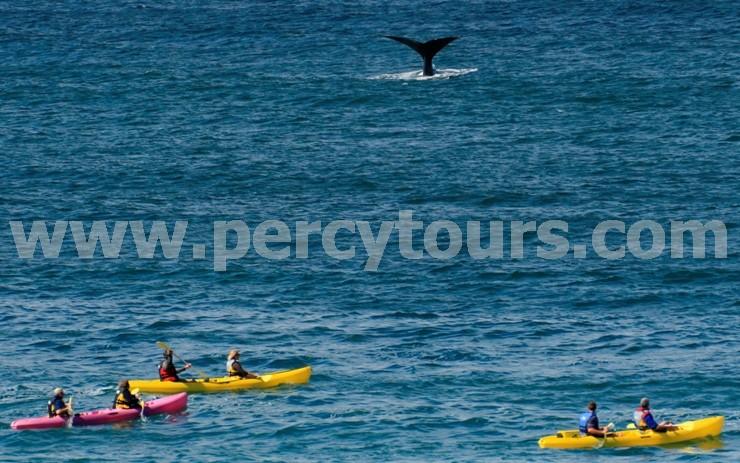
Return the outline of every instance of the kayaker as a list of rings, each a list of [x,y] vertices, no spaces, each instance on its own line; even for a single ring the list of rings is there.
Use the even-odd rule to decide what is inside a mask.
[[[192,367],[191,364],[186,362],[182,369],[177,369],[174,364],[173,357],[173,351],[170,349],[165,349],[163,353],[164,358],[159,365],[159,375],[161,381],[180,381],[178,374]]]
[[[655,420],[650,409],[650,403],[648,397],[643,397],[640,402],[640,406],[634,411],[633,420],[638,429],[645,430],[650,429],[655,432],[659,432],[661,433],[669,431],[674,431],[679,428],[669,421],[664,421],[658,424]]]
[[[137,395],[131,393],[128,380],[123,380],[119,381],[118,388],[113,404],[113,408],[118,409],[135,409],[142,410],[141,398]]]
[[[64,418],[69,418],[71,410],[69,405],[64,401],[64,389],[58,387],[53,390],[54,395],[52,399],[48,401],[47,409],[49,418],[50,417],[60,416]]]
[[[597,405],[595,401],[590,401],[587,406],[587,411],[580,416],[579,425],[579,430],[581,434],[602,438],[608,436],[609,426],[602,428],[599,425],[599,421],[596,413]]]
[[[249,372],[242,367],[239,361],[240,356],[240,352],[237,350],[231,350],[228,355],[227,360],[226,366],[227,372],[229,376],[236,376],[247,379],[258,379],[258,376]]]

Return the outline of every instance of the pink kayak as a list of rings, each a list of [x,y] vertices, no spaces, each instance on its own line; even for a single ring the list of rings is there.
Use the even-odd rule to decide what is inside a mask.
[[[72,425],[78,426],[101,425],[134,420],[140,417],[140,411],[135,409],[106,409],[94,411],[74,414]],[[180,412],[187,408],[187,393],[181,393],[149,401],[145,403],[144,416],[162,414],[172,414]],[[37,429],[60,428],[65,427],[67,420],[61,417],[36,417],[17,420],[11,423],[11,428],[18,430],[31,429]]]

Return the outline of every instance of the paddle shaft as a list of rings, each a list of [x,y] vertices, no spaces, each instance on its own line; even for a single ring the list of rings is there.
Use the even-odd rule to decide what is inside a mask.
[[[176,358],[182,362],[186,364],[190,363],[188,362],[178,355],[175,351],[171,351]]]

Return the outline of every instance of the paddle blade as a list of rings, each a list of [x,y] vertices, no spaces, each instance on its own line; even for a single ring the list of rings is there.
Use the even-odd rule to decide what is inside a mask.
[[[70,416],[66,419],[65,426],[70,429],[73,425],[74,419],[73,398],[74,397],[70,396],[68,404],[68,416]]]
[[[156,344],[158,347],[164,350],[170,350],[170,348],[168,344],[164,342],[160,341],[157,341]]]

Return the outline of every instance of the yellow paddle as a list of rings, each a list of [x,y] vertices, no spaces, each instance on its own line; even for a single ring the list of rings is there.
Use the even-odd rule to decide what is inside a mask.
[[[156,343],[158,347],[159,347],[164,350],[170,350],[177,359],[186,364],[190,363],[182,359],[179,355],[174,352],[169,345],[164,342],[160,341],[157,341]],[[207,375],[201,371],[196,369],[192,369],[202,378],[208,378],[208,375]]]

